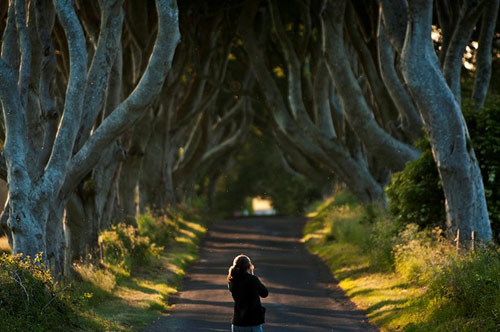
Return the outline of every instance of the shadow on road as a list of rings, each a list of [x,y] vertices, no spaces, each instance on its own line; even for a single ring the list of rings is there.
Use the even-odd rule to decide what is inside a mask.
[[[212,223],[200,253],[200,258],[190,270],[184,285],[184,290],[173,299],[175,306],[169,315],[158,320],[143,330],[148,332],[163,331],[229,331],[233,304],[225,279],[228,268],[237,254],[244,253],[250,256],[255,266],[255,272],[270,290],[270,296],[262,301],[268,310],[264,327],[265,332],[278,331],[337,331],[377,331],[374,327],[367,323],[365,315],[350,302],[336,284],[327,267],[315,257],[310,254],[300,240],[305,222],[305,218],[270,217],[248,217],[221,221]]]

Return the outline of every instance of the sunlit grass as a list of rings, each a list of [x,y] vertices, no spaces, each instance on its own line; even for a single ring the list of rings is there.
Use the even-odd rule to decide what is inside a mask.
[[[426,291],[423,288],[409,284],[403,284],[398,276],[392,272],[375,272],[371,264],[371,257],[365,253],[357,243],[350,243],[333,241],[332,235],[341,231],[332,230],[331,213],[328,218],[313,219],[306,225],[304,240],[311,251],[321,257],[331,268],[338,281],[340,286],[357,306],[365,311],[369,319],[383,330],[396,331],[407,324],[413,314],[409,312],[402,312],[402,308],[409,307],[413,301]],[[351,222],[350,227],[354,227],[353,233],[356,233],[356,224],[354,220],[362,212],[358,209],[341,209],[333,213],[333,217],[340,218],[340,224]],[[358,240],[354,234],[349,234],[348,238]]]
[[[87,311],[81,314],[96,327],[88,327],[93,330],[120,331],[134,331],[146,325],[159,316],[166,314],[170,307],[168,303],[170,296],[177,292],[185,274],[185,268],[197,258],[197,248],[200,237],[206,232],[206,228],[200,221],[186,221],[179,218],[179,230],[174,239],[161,253],[159,258],[152,264],[138,266],[129,273],[120,273],[119,267],[107,266],[108,270],[87,265],[76,266],[75,269],[84,281],[76,286],[81,293],[91,293],[92,297],[88,300]]]
[[[338,280],[340,286],[356,305],[365,311],[369,320],[383,331],[411,331],[417,332],[500,331],[500,278],[500,257],[497,249],[493,248],[484,251],[477,250],[473,253],[458,255],[454,247],[439,234],[439,230],[420,230],[414,223],[396,229],[392,220],[382,212],[376,212],[372,220],[367,220],[367,214],[356,205],[341,203],[330,199],[326,205],[319,206],[315,217],[306,224],[303,240],[311,251],[320,257],[327,263]]]

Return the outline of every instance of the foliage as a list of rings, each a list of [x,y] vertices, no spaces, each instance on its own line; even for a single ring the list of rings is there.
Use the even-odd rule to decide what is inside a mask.
[[[229,213],[235,210],[243,210],[247,208],[248,198],[255,197],[269,198],[273,202],[273,207],[279,214],[295,215],[304,213],[307,206],[316,199],[320,198],[320,194],[316,186],[303,176],[289,174],[283,168],[281,158],[271,135],[262,131],[258,128],[254,127],[242,148],[234,158],[234,166],[227,170],[219,183],[216,199],[216,209]]]
[[[422,152],[419,158],[408,163],[404,170],[393,175],[390,184],[386,189],[386,193],[389,201],[389,210],[399,223],[415,223],[421,226],[444,226],[445,217],[444,200],[444,196],[436,166],[431,152],[429,143],[427,139],[423,139],[417,145]]]
[[[381,209],[375,210],[377,214],[372,223],[368,228],[369,230],[369,237],[365,241],[363,248],[372,263],[373,268],[383,271],[391,271],[394,267],[394,263],[395,259],[394,254],[394,246],[398,239],[398,234],[401,229],[401,224],[391,218],[384,213],[380,213]],[[366,212],[364,212],[361,218],[365,219]]]
[[[425,285],[432,281],[439,269],[447,265],[450,259],[454,259],[455,255],[455,250],[443,236],[443,231],[438,227],[431,229],[427,228],[422,230],[415,224],[407,224],[403,230],[398,235],[393,248],[395,272],[406,282],[411,282]]]
[[[356,205],[338,205],[335,198],[319,206],[316,215],[306,224],[304,239],[308,247],[326,261],[340,281],[340,285],[357,305],[366,311],[370,320],[384,330],[425,331],[497,331],[500,324],[500,252],[498,247],[480,248],[473,252],[457,253],[456,248],[447,241],[440,228],[428,228],[424,229],[413,223],[401,226],[381,208],[364,209]]]
[[[148,236],[155,244],[160,245],[166,245],[170,243],[174,238],[179,229],[178,223],[176,222],[176,218],[170,216],[165,213],[155,217],[150,212],[137,216],[137,221],[139,232],[141,236]]]
[[[74,315],[72,311],[68,291],[62,288],[53,281],[50,272],[41,262],[41,254],[33,259],[19,255],[11,256],[3,253],[0,257],[0,319],[2,326],[2,331],[22,332],[39,331],[66,331],[70,329]]]
[[[500,251],[496,248],[492,247],[478,250],[453,259],[441,270],[430,284],[429,296],[432,300],[443,302],[444,306],[436,307],[432,319],[437,320],[441,314],[450,315],[450,319],[458,319],[462,317],[473,318],[466,322],[468,331],[497,331],[500,326]]]
[[[311,224],[317,224],[322,225],[322,240],[325,243],[333,241],[345,244],[354,245],[358,248],[360,252],[365,254],[368,259],[373,262],[372,266],[380,270],[392,270],[394,262],[394,257],[393,248],[398,232],[401,228],[400,224],[383,213],[383,207],[376,205],[360,206],[353,195],[346,191],[341,191],[335,196],[334,200],[330,201],[326,204],[318,207],[318,211]]]
[[[159,257],[160,253],[163,248],[159,247],[154,243],[152,243],[149,237],[140,235],[139,230],[133,226],[122,223],[117,225],[113,225],[110,230],[103,231],[99,238],[99,242],[102,249],[104,263],[117,267],[122,268],[125,274],[130,273],[134,265],[147,265],[152,263]]]
[[[386,190],[389,201],[389,210],[396,219],[403,223],[416,223],[421,226],[444,226],[445,215],[444,204],[444,196],[437,171],[428,140],[424,139],[417,144],[422,151],[422,155],[416,160],[408,163],[404,170],[393,175],[390,184]],[[475,111],[471,100],[465,99],[463,105],[463,110],[467,123],[475,153],[481,169],[492,228],[497,242],[500,235],[500,160],[500,114],[500,96],[490,95],[486,101],[484,108],[479,111]]]
[[[103,260],[101,264],[93,264],[89,262],[80,262],[73,265],[79,281],[74,283],[72,296],[85,298],[84,306],[80,310],[79,314],[85,318],[84,331],[132,331],[151,322],[168,309],[168,300],[171,294],[177,291],[184,275],[186,266],[197,258],[198,243],[206,230],[203,220],[191,208],[182,207],[178,209],[166,211],[165,215],[157,216],[147,214],[137,217],[139,228],[120,224],[101,234]],[[156,236],[163,240],[168,234],[168,247],[164,250],[150,239]],[[163,231],[161,227],[169,227],[171,231]],[[144,260],[138,257],[149,257]]]
[[[99,303],[106,299],[114,291],[117,284],[117,279],[115,274],[109,269],[103,268],[103,266],[96,265],[88,262],[73,263],[73,269],[81,281],[78,285],[78,290],[80,294],[92,294],[86,298],[92,304]]]

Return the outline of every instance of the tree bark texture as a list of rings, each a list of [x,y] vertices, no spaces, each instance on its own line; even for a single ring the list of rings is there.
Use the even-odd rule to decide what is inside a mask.
[[[467,128],[456,97],[446,82],[439,66],[439,61],[434,51],[431,39],[432,0],[409,2],[409,18],[406,37],[402,53],[402,61],[403,75],[421,114],[430,139],[433,155],[436,161],[446,200],[447,227],[450,233],[455,234],[459,231],[460,235],[459,240],[461,245],[467,247],[471,246],[472,232],[477,232],[476,239],[483,242],[491,240],[492,236],[485,199],[482,178],[477,160],[471,144]]]

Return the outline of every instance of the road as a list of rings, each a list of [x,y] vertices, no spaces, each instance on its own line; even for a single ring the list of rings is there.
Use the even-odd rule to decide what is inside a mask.
[[[200,258],[189,271],[189,275],[183,285],[183,289],[174,300],[175,306],[168,316],[162,317],[142,331],[148,332],[181,331],[230,331],[230,323],[233,307],[232,298],[227,288],[226,277],[228,268],[237,254],[243,253],[249,256],[255,266],[255,273],[268,288],[270,295],[261,301],[267,309],[264,332],[283,331],[310,331],[314,332],[333,331],[337,332],[352,331],[378,331],[368,323],[362,311],[357,310],[337,285],[327,266],[317,258],[309,253],[300,239],[306,218],[274,217],[258,217],[227,220],[212,223],[200,250]]]

